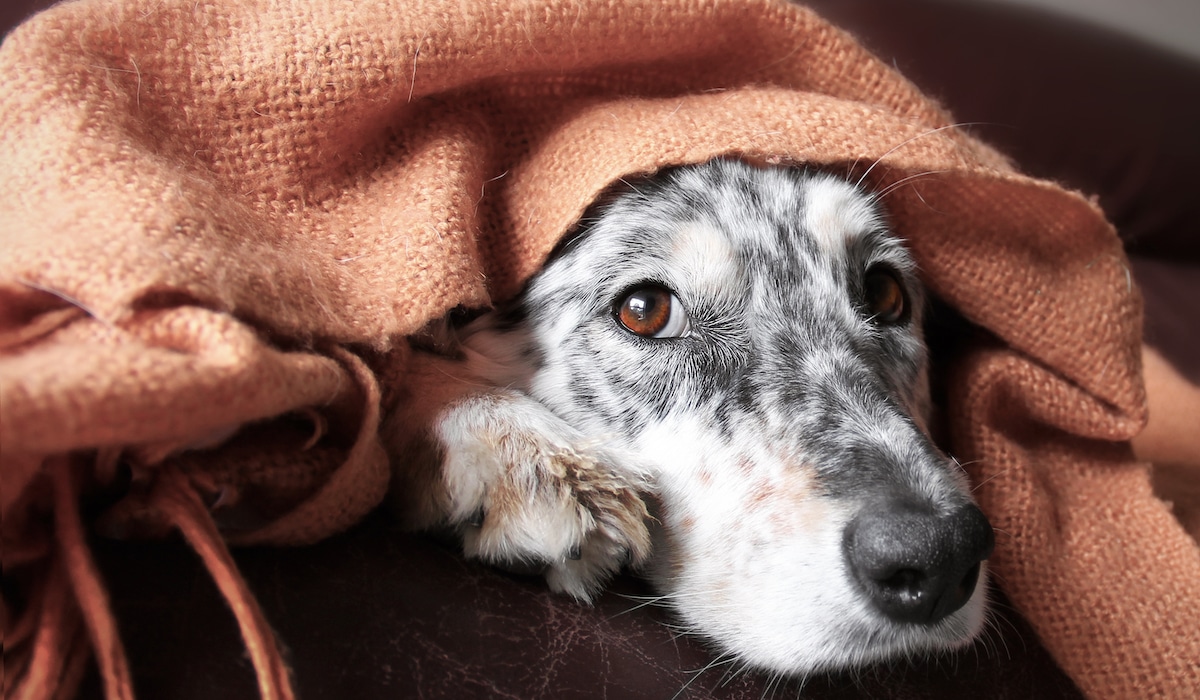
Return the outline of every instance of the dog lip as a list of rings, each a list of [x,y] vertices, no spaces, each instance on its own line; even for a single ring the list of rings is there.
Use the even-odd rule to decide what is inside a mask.
[[[558,443],[585,448],[595,441],[613,445],[613,467],[646,475],[648,512],[637,513],[655,541],[645,572],[686,623],[748,663],[779,673],[838,668],[966,643],[982,626],[984,566],[993,544],[983,515],[950,522],[968,532],[962,543],[941,518],[970,500],[925,429],[929,391],[922,321],[925,296],[911,254],[887,226],[881,203],[842,178],[800,169],[757,170],[730,159],[680,168],[637,193],[615,193],[585,215],[580,228],[531,281],[517,304],[521,315],[485,317],[463,332],[463,360],[488,383],[527,395],[565,422],[548,434]],[[551,551],[501,550],[490,558],[520,559],[529,569],[594,584],[617,567],[646,561],[628,548],[594,548],[586,538],[578,551],[561,544]],[[619,325],[624,295],[646,285],[678,293],[695,325],[672,328],[670,338],[639,335]],[[458,534],[478,539],[510,523],[517,511],[459,514]],[[897,516],[903,528],[862,517],[867,502]],[[876,280],[874,313],[864,307],[864,274],[892,272]],[[896,553],[884,546],[889,529],[910,531],[910,542]],[[645,330],[658,329],[662,317],[647,313]],[[905,508],[888,505],[885,498],[910,497]],[[959,545],[969,553],[942,556]]]

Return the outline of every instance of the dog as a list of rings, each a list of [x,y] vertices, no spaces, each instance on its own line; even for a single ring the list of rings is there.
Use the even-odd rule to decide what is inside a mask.
[[[466,322],[441,324],[423,335],[413,384],[435,387],[395,415],[386,431],[397,463],[396,499],[411,527],[449,527],[461,540],[465,555],[503,566],[541,570],[552,588],[588,601],[624,565],[648,577],[685,626],[753,669],[800,676],[963,646],[980,632],[986,617],[986,561],[994,545],[993,529],[971,498],[963,471],[931,441],[928,354],[922,331],[926,302],[915,262],[901,240],[890,231],[879,199],[845,178],[801,167],[767,167],[730,158],[671,168],[616,189],[597,204],[516,299]]]

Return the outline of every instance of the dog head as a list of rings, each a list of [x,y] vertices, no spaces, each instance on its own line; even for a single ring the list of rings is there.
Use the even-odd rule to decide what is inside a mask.
[[[496,316],[490,330],[467,339],[487,355],[505,354],[487,345],[519,336],[517,368],[501,380],[521,388],[592,439],[620,447],[656,484],[658,529],[648,575],[687,624],[752,665],[780,672],[804,673],[965,644],[980,630],[984,618],[983,563],[993,545],[992,529],[972,502],[959,466],[933,446],[924,424],[929,408],[926,351],[922,336],[923,294],[911,255],[887,227],[875,198],[840,178],[798,169],[753,167],[735,160],[668,170],[609,198],[532,281],[516,306]]]

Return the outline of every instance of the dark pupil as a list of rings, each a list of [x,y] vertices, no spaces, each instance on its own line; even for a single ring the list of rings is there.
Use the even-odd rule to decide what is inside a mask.
[[[866,280],[868,297],[868,302],[874,312],[881,315],[885,321],[894,321],[902,310],[901,294],[898,282],[889,274],[885,272],[877,272],[868,275]]]
[[[627,308],[639,321],[643,322],[655,315],[657,305],[659,301],[653,292],[637,292],[630,296],[627,303]]]
[[[881,305],[887,302],[888,294],[889,281],[886,276],[879,274],[873,274],[868,277],[869,295],[871,301],[871,305],[878,310]]]

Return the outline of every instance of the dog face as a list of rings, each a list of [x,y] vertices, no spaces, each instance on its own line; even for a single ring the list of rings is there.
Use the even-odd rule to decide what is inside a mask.
[[[984,617],[983,564],[992,547],[992,530],[969,497],[960,469],[932,445],[924,426],[929,404],[921,324],[924,301],[913,260],[898,239],[890,234],[874,199],[838,177],[794,169],[758,168],[728,159],[671,170],[632,186],[603,205],[530,283],[514,306],[476,320],[463,340],[481,376],[526,393],[589,440],[621,455],[611,467],[647,476],[654,489],[654,546],[645,572],[688,626],[752,665],[778,672],[803,673],[964,644],[979,631]]]

